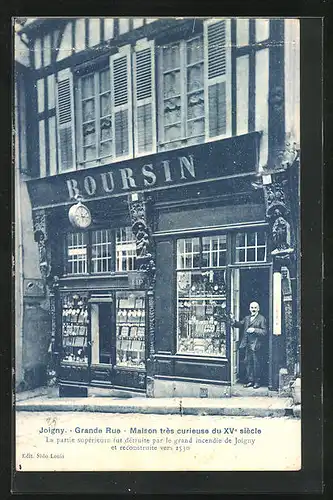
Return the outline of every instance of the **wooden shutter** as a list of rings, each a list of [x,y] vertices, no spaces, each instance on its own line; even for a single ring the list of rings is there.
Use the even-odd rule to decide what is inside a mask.
[[[66,171],[75,169],[75,143],[74,120],[74,103],[73,80],[73,76],[69,68],[60,71],[57,76],[57,97],[56,101],[57,113],[57,126],[58,148],[58,167],[59,171]]]
[[[132,124],[131,74],[130,45],[120,48],[118,53],[110,57],[111,79],[111,87],[113,110],[113,133],[114,157],[124,159],[133,157]]]
[[[204,49],[205,65],[205,135],[206,141],[213,140],[231,135],[231,50],[230,27],[230,20],[220,19],[211,19],[204,22]]]
[[[133,57],[134,77],[134,134],[135,156],[140,156],[145,154],[154,153],[156,150],[156,114],[155,91],[155,60],[154,41],[140,40],[136,45]]]

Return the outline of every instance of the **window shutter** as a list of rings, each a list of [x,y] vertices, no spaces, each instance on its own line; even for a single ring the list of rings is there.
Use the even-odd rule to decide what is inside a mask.
[[[231,50],[230,27],[230,20],[220,19],[212,19],[204,22],[205,70],[205,135],[206,141],[213,140],[231,135]]]
[[[59,171],[66,171],[75,169],[75,143],[74,120],[74,103],[73,80],[73,76],[69,68],[67,68],[59,72],[57,76],[57,97],[56,101],[57,113],[57,125],[58,147],[58,167]]]
[[[134,65],[134,134],[135,156],[140,156],[145,154],[154,153],[156,150],[156,114],[155,91],[155,60],[154,41],[140,40],[135,47],[135,51],[133,57]]]
[[[133,157],[132,123],[131,83],[131,72],[130,45],[120,48],[118,53],[110,57],[111,77],[111,86],[113,109],[113,133],[114,153],[115,157],[124,159]]]

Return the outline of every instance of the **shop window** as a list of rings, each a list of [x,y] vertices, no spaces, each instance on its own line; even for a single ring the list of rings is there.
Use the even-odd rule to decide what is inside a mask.
[[[87,273],[87,233],[79,232],[75,233],[67,233],[67,274],[83,274]]]
[[[210,237],[181,239],[177,241],[177,345],[177,353],[226,357],[226,331],[225,324],[226,294],[225,271],[227,246],[226,241],[226,235],[221,235]]]
[[[88,364],[88,311],[87,298],[76,294],[72,295],[69,295],[62,298],[62,361],[84,364]]]
[[[136,244],[131,227],[123,227],[114,231],[110,229],[102,229],[84,232],[70,233],[66,234],[66,252],[65,273],[70,275],[91,274],[97,274],[115,272],[127,272],[135,269],[136,255]]]
[[[136,249],[136,244],[134,236],[131,227],[117,229],[116,234],[116,269],[118,272],[134,270],[135,269]]]
[[[145,297],[143,293],[137,292],[116,292],[117,307],[116,312],[116,332],[117,336],[116,345],[116,362],[117,366],[140,367],[145,368]]]
[[[262,262],[266,261],[267,248],[266,247],[266,233],[261,231],[256,232],[252,231],[253,232],[244,232],[236,234],[236,255],[235,259],[236,263]]]

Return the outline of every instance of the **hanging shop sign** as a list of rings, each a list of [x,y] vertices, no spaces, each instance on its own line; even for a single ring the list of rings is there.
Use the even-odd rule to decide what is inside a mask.
[[[83,196],[85,200],[99,199],[127,194],[132,191],[150,191],[184,185],[240,176],[256,172],[258,167],[259,133],[254,132],[245,135],[160,153],[148,156],[101,166],[69,172],[49,178],[28,181],[28,187],[33,207],[42,207],[69,203],[79,196]]]

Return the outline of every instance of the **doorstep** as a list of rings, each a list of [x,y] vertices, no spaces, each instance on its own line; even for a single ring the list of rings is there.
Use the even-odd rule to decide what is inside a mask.
[[[155,414],[168,415],[172,414],[187,415],[196,415],[200,416],[209,415],[234,416],[273,417],[299,417],[301,412],[295,413],[292,398],[272,397],[249,397],[234,397],[217,399],[199,398],[148,398],[140,396],[133,398],[126,399],[102,397],[72,398],[51,397],[49,394],[17,400],[15,405],[16,411],[40,412],[45,411],[59,411],[68,412],[75,411],[126,414],[130,413],[137,414]]]

